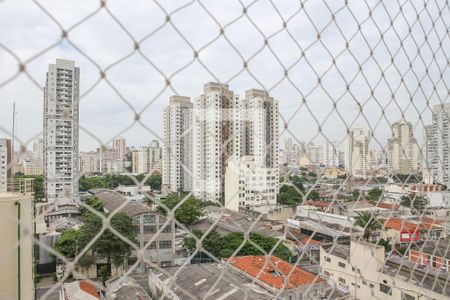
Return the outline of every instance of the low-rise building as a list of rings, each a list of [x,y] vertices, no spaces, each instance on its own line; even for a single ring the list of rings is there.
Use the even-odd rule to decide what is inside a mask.
[[[229,159],[225,174],[225,207],[233,210],[238,211],[240,207],[249,207],[265,205],[276,205],[277,199],[279,181],[278,168],[268,168],[259,164],[258,157],[250,156],[245,156],[239,159],[233,158]]]
[[[105,212],[110,213],[118,209],[129,216],[132,220],[134,228],[137,234],[137,240],[141,249],[145,249],[144,254],[145,259],[159,266],[165,267],[173,265],[181,264],[186,258],[185,252],[181,244],[178,240],[183,239],[182,235],[176,233],[180,231],[175,228],[175,221],[159,215],[159,213],[152,211],[146,206],[140,203],[128,200],[119,194],[115,192],[107,190],[97,190],[92,194],[102,202]],[[125,202],[126,205],[120,208]]]
[[[410,248],[408,255],[409,260],[416,263],[421,266],[428,266],[448,272],[450,272],[450,241],[447,239],[443,239],[436,241],[428,241],[419,244],[413,243]]]
[[[350,245],[338,245],[334,244],[320,247],[320,274],[329,284],[349,293],[354,299],[389,299],[396,300],[431,299],[439,300],[447,299],[450,295],[450,287],[445,283],[449,281],[448,274],[439,274],[416,268],[408,260],[397,257],[386,258],[384,247],[372,243],[352,241]]]
[[[382,232],[382,238],[386,239],[390,239],[396,243],[409,243],[413,241],[428,240],[438,240],[443,237],[445,233],[442,225],[428,220],[429,218],[419,220],[409,219],[403,219],[399,217],[393,217],[385,220],[384,223],[384,229]]]

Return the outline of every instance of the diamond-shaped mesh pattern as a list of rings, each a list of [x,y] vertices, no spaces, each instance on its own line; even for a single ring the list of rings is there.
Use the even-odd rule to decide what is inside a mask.
[[[96,248],[101,237],[106,234],[129,245],[135,260],[128,260],[117,274],[119,282],[134,277],[148,290],[147,274],[153,284],[162,283],[154,299],[169,299],[174,292],[182,299],[298,299],[300,292],[305,299],[345,299],[349,294],[359,299],[438,299],[450,298],[448,283],[450,264],[448,236],[448,200],[445,186],[431,186],[443,192],[421,192],[432,187],[420,183],[430,176],[443,185],[448,183],[448,107],[440,124],[432,121],[433,112],[449,103],[450,70],[450,7],[448,1],[264,1],[100,1],[84,2],[36,1],[0,1],[0,84],[1,118],[8,120],[9,99],[15,98],[19,107],[19,128],[13,140],[20,157],[42,133],[38,117],[24,122],[20,114],[41,115],[46,67],[59,56],[75,60],[81,71],[80,116],[80,145],[108,150],[113,139],[124,135],[130,142],[154,139],[164,142],[162,115],[171,95],[196,97],[202,94],[202,85],[207,82],[228,83],[230,90],[261,89],[278,101],[278,137],[266,145],[265,156],[274,143],[280,143],[278,200],[290,214],[272,221],[264,214],[241,208],[239,213],[226,210],[222,201],[211,200],[203,218],[190,226],[176,218],[178,210],[197,193],[191,191],[181,194],[181,201],[171,209],[158,195],[151,194],[152,207],[160,206],[159,225],[148,240],[131,239],[115,226],[114,216],[134,205],[130,197],[106,215],[78,199],[77,206],[98,217],[98,228],[73,258],[66,257],[27,230],[21,239],[32,239],[41,252],[47,251],[64,265],[65,271],[55,285],[36,285],[40,299],[52,299],[63,283],[79,278],[90,282],[112,299],[113,287],[87,275],[79,265],[81,260]],[[238,259],[251,248],[262,255],[279,255],[286,244],[290,263],[309,272],[314,283],[300,289],[291,286],[309,275],[297,275],[298,268],[284,269],[269,259],[249,263],[259,271],[250,278],[247,271],[237,271]],[[159,238],[166,233],[169,227],[180,242],[180,260],[168,267],[156,257],[149,258],[145,253],[154,247],[164,247]],[[393,138],[400,126],[414,133],[416,146],[409,147]],[[219,158],[228,157],[237,137],[233,131],[222,140]],[[231,232],[242,232],[232,253],[224,254],[216,249],[236,241],[224,237]],[[140,189],[160,170],[152,169],[142,177],[126,173]],[[263,277],[270,276],[286,278],[279,287],[262,285]],[[9,122],[0,120],[2,136],[12,136]],[[255,233],[275,238],[269,247],[254,237]],[[181,165],[182,169],[198,183],[193,165]],[[196,278],[194,267],[203,268],[212,278]],[[425,129],[434,130],[434,138],[447,144],[432,143]],[[6,259],[18,247],[0,254],[0,259]],[[205,137],[215,140],[214,134],[203,128]],[[194,134],[195,128],[186,128],[182,136]],[[167,156],[177,156],[171,144]],[[105,263],[107,257],[98,257],[97,265]],[[395,159],[400,160],[399,167],[390,166]],[[209,285],[200,292],[204,279]],[[419,204],[424,198],[428,201],[424,207]],[[394,152],[405,158],[390,156]],[[207,116],[211,111],[198,112]]]

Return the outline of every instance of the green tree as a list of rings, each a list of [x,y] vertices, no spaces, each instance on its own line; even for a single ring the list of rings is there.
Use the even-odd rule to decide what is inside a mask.
[[[372,233],[374,231],[381,228],[380,224],[374,216],[369,212],[360,212],[362,213],[358,213],[358,215],[355,220],[354,225],[358,226],[363,228],[364,231],[363,236],[366,241],[368,241],[370,236]]]
[[[237,254],[238,256],[253,255],[263,255],[269,253],[274,248],[273,255],[288,261],[290,260],[291,254],[288,248],[281,242],[277,245],[279,241],[278,239],[264,236],[259,234],[253,233],[250,234],[249,239],[255,244],[259,246],[259,248],[254,246],[253,244],[245,240],[243,232],[235,232],[222,236],[215,230],[212,230],[203,240],[202,247],[217,259],[231,257],[238,248],[243,245],[239,252]],[[191,253],[195,250],[196,243],[194,237],[185,237],[184,244]],[[193,231],[193,233],[196,237],[200,238],[202,235],[201,231]]]
[[[304,180],[303,178],[297,175],[290,177],[290,180],[294,186],[296,186],[299,190],[304,191],[304,185],[303,187]]]
[[[411,194],[401,197],[400,205],[410,208],[412,213],[414,214],[422,212],[427,206],[429,204],[429,200],[425,197],[417,194],[411,193]]]
[[[176,193],[170,193],[166,198],[161,200],[161,203],[165,206],[170,210],[174,209],[181,201],[183,201],[181,205],[174,211],[176,220],[185,225],[191,225],[204,215],[204,210],[202,201],[195,197],[191,195],[186,199],[184,199],[185,195],[183,195]],[[166,209],[162,206],[158,206],[157,210],[166,216],[167,212]]]
[[[292,186],[290,186],[286,184],[282,185],[277,196],[277,201],[279,204],[290,205],[296,205],[300,203],[302,198],[301,194]]]
[[[311,190],[307,196],[308,200],[313,200],[315,201],[320,199],[320,195],[319,192],[315,191],[316,190]]]
[[[83,201],[92,208],[100,212],[103,212],[103,206],[100,200],[96,197],[88,197]],[[83,207],[80,207],[80,212],[82,216],[84,216],[89,212],[90,214],[90,212],[87,208]]]
[[[85,255],[81,257],[78,261],[78,263],[82,269],[88,272],[90,267],[95,264],[96,260],[95,256],[91,254],[85,254]]]
[[[112,263],[117,267],[122,265],[127,257],[131,254],[131,246],[108,229],[106,229],[104,233],[97,239],[92,248],[93,252],[99,257],[106,259],[108,263]],[[85,214],[84,220],[85,224],[80,229],[81,233],[79,239],[82,245],[86,245],[93,239],[102,227],[102,219],[96,215],[90,212]],[[110,222],[111,226],[122,235],[132,242],[135,242],[136,233],[132,224],[132,219],[123,213],[120,212],[113,216]]]
[[[26,178],[30,178],[34,179],[33,183],[33,187],[34,197],[35,201],[42,201],[45,197],[44,184],[44,180],[43,175],[22,175],[24,174],[18,172],[14,177],[14,178],[19,179]]]
[[[367,197],[368,201],[372,203],[376,203],[380,198],[382,194],[382,190],[378,188],[374,188],[370,190],[369,190],[366,197]]]
[[[106,281],[108,277],[108,270],[107,265],[106,267],[105,265],[101,267],[98,273],[100,279],[103,285],[106,287]]]
[[[81,250],[83,245],[79,244],[79,239],[81,232],[80,230],[74,229],[68,229],[64,231],[63,232],[59,239],[55,244],[54,249],[61,254],[68,258],[74,258],[77,254],[79,250]]]

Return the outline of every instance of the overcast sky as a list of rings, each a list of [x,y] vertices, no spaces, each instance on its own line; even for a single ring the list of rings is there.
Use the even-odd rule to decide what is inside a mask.
[[[373,129],[376,140],[372,143],[375,149],[385,145],[390,133],[389,124],[401,118],[402,111],[416,128],[416,137],[420,139],[423,125],[431,121],[430,105],[449,101],[450,73],[449,69],[450,39],[447,31],[450,26],[450,8],[442,1],[430,1],[425,10],[422,1],[402,1],[401,11],[398,1],[351,1],[347,7],[343,1],[305,1],[302,9],[300,1],[273,1],[277,9],[268,1],[242,1],[248,13],[244,15],[240,1],[160,1],[160,7],[153,1],[107,1],[107,9],[99,10],[99,1],[70,1],[54,0],[38,1],[48,14],[32,1],[18,0],[0,0],[0,136],[7,136],[11,130],[12,102],[17,101],[17,136],[25,143],[40,135],[42,130],[43,87],[48,64],[59,58],[74,59],[81,70],[80,139],[81,151],[99,147],[99,141],[106,143],[116,135],[124,135],[129,145],[142,146],[157,138],[147,128],[159,135],[163,134],[161,112],[173,93],[193,97],[201,95],[204,83],[217,80],[229,83],[232,90],[242,96],[247,88],[266,88],[280,103],[281,122],[288,121],[293,138],[303,141],[324,142],[318,127],[327,138],[342,142],[348,126],[361,126]],[[19,62],[26,62],[26,70],[34,82],[23,73],[18,74]],[[146,107],[141,116],[143,126],[134,122],[135,113]],[[61,28],[70,29],[68,39],[61,39]],[[100,69],[105,70],[108,82],[100,79]],[[165,77],[170,78],[171,87],[165,89]],[[199,54],[199,60],[194,60],[194,48]],[[135,41],[139,41],[139,52],[135,52]],[[170,16],[170,23],[166,23],[166,11]],[[245,59],[249,69],[243,69]],[[219,35],[222,26],[225,35]],[[291,134],[284,133],[282,140]]]

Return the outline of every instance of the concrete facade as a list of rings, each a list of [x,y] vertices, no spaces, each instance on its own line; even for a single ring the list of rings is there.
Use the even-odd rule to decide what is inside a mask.
[[[44,92],[43,145],[45,192],[47,200],[52,203],[62,200],[63,202],[72,201],[78,198],[79,152],[79,91],[80,71],[73,61],[57,59],[55,64],[50,64],[48,69]]]
[[[34,229],[33,218],[33,197],[31,193],[0,193],[0,210],[1,214],[0,221],[0,227],[3,232],[0,241],[0,252],[2,256],[0,260],[0,299],[34,299],[34,273],[33,244],[32,237]]]
[[[162,190],[165,195],[170,192],[187,191],[192,190],[192,174],[193,170],[192,161],[193,150],[192,139],[192,109],[193,105],[189,97],[171,96],[169,105],[164,110],[163,114],[164,140],[164,144],[162,148]]]

